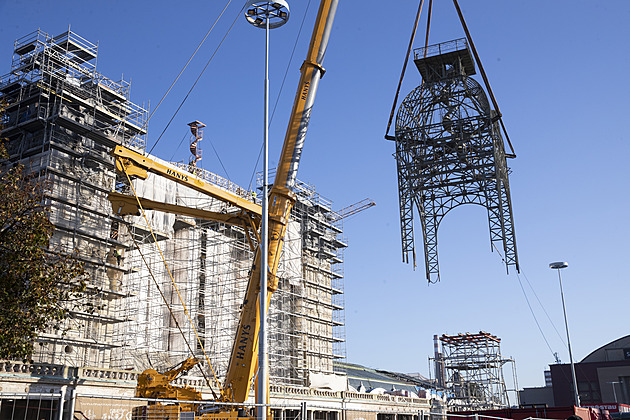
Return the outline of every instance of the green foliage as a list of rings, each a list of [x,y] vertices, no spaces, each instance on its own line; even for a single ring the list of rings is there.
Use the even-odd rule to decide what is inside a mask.
[[[82,266],[73,256],[54,253],[49,251],[49,242],[54,229],[49,219],[49,208],[44,203],[45,183],[25,173],[24,168],[18,166],[8,169],[0,164],[0,349],[0,359],[27,359],[32,354],[34,341],[39,333],[49,328],[59,328],[62,321],[70,316],[70,311],[78,306],[84,307],[83,299],[86,288],[86,277]],[[3,147],[0,153],[6,155]]]

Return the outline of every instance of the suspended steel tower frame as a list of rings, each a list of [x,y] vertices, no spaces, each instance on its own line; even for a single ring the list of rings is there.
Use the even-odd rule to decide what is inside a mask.
[[[465,38],[414,50],[414,61],[424,81],[404,99],[397,111],[395,136],[398,179],[403,261],[408,263],[411,253],[415,267],[414,227],[414,206],[418,211],[423,233],[426,276],[430,283],[439,281],[437,233],[440,222],[450,210],[464,204],[476,204],[486,207],[488,214],[491,246],[502,250],[506,266],[518,268],[518,264],[505,150],[498,121],[500,116],[491,106],[481,85],[469,76],[475,75],[475,65]]]

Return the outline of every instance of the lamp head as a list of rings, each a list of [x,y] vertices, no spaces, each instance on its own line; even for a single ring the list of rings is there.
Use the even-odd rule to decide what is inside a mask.
[[[567,262],[553,262],[549,264],[549,268],[553,269],[557,269],[557,270],[569,267]]]
[[[245,7],[245,17],[249,23],[256,27],[264,29],[266,28],[266,22],[269,21],[269,29],[277,28],[283,25],[288,21],[290,12],[288,3],[284,0],[277,0],[273,1],[267,0],[249,0]]]

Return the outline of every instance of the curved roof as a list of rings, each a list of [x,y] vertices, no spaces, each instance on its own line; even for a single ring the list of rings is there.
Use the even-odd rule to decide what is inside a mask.
[[[580,363],[628,360],[630,357],[626,357],[626,350],[630,351],[630,335],[627,335],[611,342],[595,350],[585,357]]]
[[[334,366],[336,371],[343,371],[347,376],[349,385],[357,390],[362,386],[367,391],[373,390],[379,388],[387,391],[392,390],[405,390],[417,394],[419,389],[435,387],[432,381],[423,377],[415,377],[405,374],[369,368],[361,365],[338,361],[334,361]]]

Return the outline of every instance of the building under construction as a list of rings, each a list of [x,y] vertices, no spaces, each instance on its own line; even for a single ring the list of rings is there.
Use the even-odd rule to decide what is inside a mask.
[[[108,366],[113,349],[120,347],[115,335],[127,316],[122,310],[126,297],[120,286],[125,268],[115,263],[114,250],[126,248],[117,235],[118,220],[113,216],[107,195],[115,186],[116,175],[110,151],[114,145],[123,143],[138,148],[144,147],[146,109],[129,101],[129,83],[124,81],[115,82],[96,72],[97,46],[69,31],[53,37],[39,30],[16,41],[10,73],[0,79],[1,100],[6,104],[2,134],[8,141],[7,145],[10,161],[24,165],[27,170],[47,181],[49,188],[46,198],[50,205],[50,218],[56,229],[49,246],[54,252],[77,252],[90,276],[89,290],[93,305],[103,308],[94,314],[74,313],[66,328],[70,328],[61,341],[60,331],[46,331],[38,340],[33,357],[35,361],[76,366],[81,365]]]
[[[203,345],[219,378],[225,374],[253,255],[247,235],[240,228],[221,223],[147,210],[144,216],[117,216],[107,196],[112,191],[130,192],[157,201],[219,212],[226,210],[224,203],[152,173],[146,180],[127,180],[117,173],[111,151],[118,145],[144,152],[148,110],[130,101],[128,81],[113,81],[96,72],[97,46],[70,31],[54,37],[39,30],[16,41],[10,72],[0,79],[0,99],[7,105],[1,135],[8,139],[9,163],[22,165],[48,183],[47,197],[55,230],[50,246],[53,251],[63,253],[76,252],[89,274],[89,298],[97,310],[93,313],[75,312],[62,328],[43,332],[36,342],[32,365],[11,362],[3,366],[3,392],[18,398],[48,400],[63,417],[65,392],[72,393],[74,408],[77,393],[132,397],[138,372],[147,368],[166,370],[191,355],[201,355]],[[345,376],[333,368],[333,361],[345,358],[343,283],[343,250],[347,245],[342,235],[341,216],[309,185],[298,182],[295,188],[297,199],[288,226],[278,274],[280,287],[273,296],[269,312],[269,358],[272,398],[334,399],[333,411],[355,398],[339,394],[348,390]],[[368,418],[388,404],[405,401],[398,409],[411,419],[418,416],[418,408],[430,409],[430,399],[364,395],[358,404]],[[154,156],[150,158],[254,202],[255,194],[196,166],[197,159],[186,164],[163,162]],[[206,389],[194,370],[179,382]],[[313,389],[327,389],[330,394],[313,394]]]
[[[118,180],[111,151],[118,144],[143,151],[147,110],[129,101],[129,82],[111,80],[96,72],[97,46],[71,32],[52,37],[40,30],[16,41],[11,72],[1,79],[0,89],[7,108],[3,136],[7,137],[11,161],[18,162],[48,181],[51,219],[56,228],[51,247],[58,252],[77,252],[89,271],[92,297],[99,310],[94,314],[73,313],[69,333],[63,337],[51,330],[40,337],[33,359],[37,362],[122,369],[166,368],[180,362],[190,354],[185,342],[196,343],[180,302],[175,297],[177,287],[219,375],[226,365],[253,255],[242,229],[148,210],[146,222],[141,216],[121,218],[112,213],[108,192],[125,187],[122,178]],[[344,357],[342,255],[345,246],[338,216],[314,188],[300,182],[296,191],[298,198],[289,227],[281,268],[279,293],[275,295],[270,312],[272,376],[279,384],[308,385],[312,374],[333,374],[332,361]],[[135,193],[146,198],[193,207],[221,211],[225,204],[155,175],[146,180],[134,181]],[[190,164],[165,163],[253,201],[253,195],[227,180]],[[176,286],[172,285],[166,267],[170,268]]]
[[[501,355],[500,346],[501,339],[484,331],[478,333],[469,333],[454,335],[448,335],[444,334],[440,337],[434,336],[435,348],[435,355],[433,359],[435,368],[435,376],[438,386],[445,389],[450,395],[448,402],[448,411],[470,411],[507,408],[511,406],[504,377],[503,366],[509,362],[512,366],[514,392],[517,387],[514,359],[505,358]],[[516,402],[518,406],[518,394]]]

